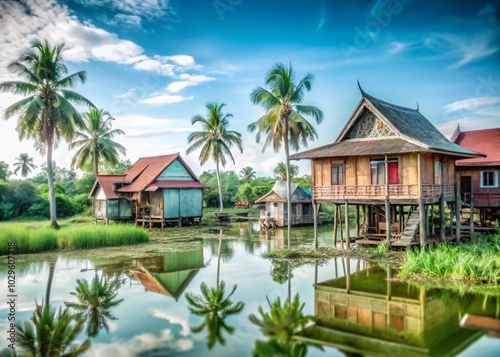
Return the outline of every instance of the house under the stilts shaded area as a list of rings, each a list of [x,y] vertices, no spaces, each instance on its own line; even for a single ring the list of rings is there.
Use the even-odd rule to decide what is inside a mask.
[[[444,227],[444,202],[461,204],[456,198],[455,177],[455,160],[482,156],[448,140],[416,109],[407,108],[389,103],[367,94],[360,88],[362,98],[336,140],[331,144],[292,155],[291,159],[312,159],[313,211],[316,204],[326,201],[335,204],[336,209],[334,230],[341,221],[346,222],[346,238],[350,239],[348,216],[340,217],[341,207],[346,212],[349,206],[354,206],[356,210],[356,243],[367,244],[377,244],[385,240],[392,245],[407,246],[417,244],[424,245],[437,230],[437,226]],[[440,239],[445,240],[445,230],[440,228]],[[435,215],[435,206],[439,212]],[[461,212],[459,207],[454,210]]]
[[[464,205],[462,220],[465,225],[461,228],[467,233],[472,235],[474,231],[496,231],[494,221],[500,222],[500,186],[499,182],[500,162],[500,128],[495,128],[470,131],[461,131],[459,126],[458,126],[450,140],[459,145],[484,155],[484,157],[458,160],[456,163],[456,169],[458,173],[458,186],[460,190],[460,197]],[[470,215],[471,210],[476,214]],[[475,215],[478,219],[473,219]]]

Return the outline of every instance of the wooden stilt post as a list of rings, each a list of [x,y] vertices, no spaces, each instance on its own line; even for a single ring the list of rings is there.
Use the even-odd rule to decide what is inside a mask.
[[[350,250],[350,239],[349,228],[349,224],[348,205],[348,200],[345,200],[345,204],[344,202],[345,208],[345,213],[344,211],[345,219],[345,224],[346,240],[347,250]]]
[[[434,204],[432,201],[430,208],[430,231],[433,236],[435,233],[434,216]]]
[[[474,232],[474,211],[473,198],[473,194],[471,191],[470,198],[470,209],[469,228],[470,236],[472,239]],[[473,187],[473,185],[470,186]]]
[[[443,159],[441,159],[440,165],[441,191],[441,195],[439,204],[440,204],[439,210],[440,232],[440,241],[443,242],[445,241],[445,217],[444,213],[445,205],[445,183],[444,178],[445,168],[444,166],[445,164]]]
[[[318,247],[317,220],[317,216],[318,214],[317,209],[317,205],[315,200],[312,200],[313,216],[314,234],[314,246],[316,250]]]
[[[338,214],[338,205],[336,204],[334,204],[334,214],[333,229],[334,247],[338,246],[337,245],[337,236],[338,228],[337,230],[338,220],[337,218]]]
[[[385,199],[386,231],[387,249],[389,250],[391,246],[391,210],[389,198],[389,183],[388,162],[388,157],[386,154],[384,159],[385,169],[385,180],[386,192]]]
[[[461,203],[460,186],[458,173],[455,169],[455,199],[456,205],[455,209],[456,225],[456,243],[460,243],[461,233]]]
[[[401,205],[400,204],[398,209],[399,219],[399,223],[400,231],[401,233],[404,229],[404,219],[403,206]]]
[[[356,237],[359,238],[360,236],[360,221],[359,223],[360,215],[360,209],[359,205],[356,205],[356,218],[355,216],[356,222]]]
[[[350,292],[351,287],[350,266],[350,259],[348,258],[346,258],[346,264],[347,268],[346,275],[346,291],[348,295]]]
[[[343,206],[339,205],[338,214],[338,220],[339,224],[341,245],[341,249],[344,249],[344,239],[343,235],[342,218],[342,207]]]
[[[421,155],[419,152],[417,155],[417,161],[418,181],[419,203],[419,212],[420,220],[419,224],[420,242],[420,247],[423,248],[425,244],[425,235],[426,231],[425,222],[425,209],[422,194],[422,182]]]

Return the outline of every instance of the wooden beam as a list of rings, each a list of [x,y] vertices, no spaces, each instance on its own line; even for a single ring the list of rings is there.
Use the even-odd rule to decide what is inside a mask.
[[[443,242],[445,241],[445,216],[444,212],[445,206],[445,192],[444,194],[445,186],[444,182],[445,166],[444,168],[445,163],[444,159],[442,156],[440,161],[441,191],[441,195],[439,204],[440,204],[439,210],[440,232],[440,241]]]
[[[337,228],[338,222],[337,218],[338,214],[338,205],[336,204],[334,204],[334,214],[333,229],[334,247],[338,246],[337,245],[337,234],[338,230]]]
[[[356,237],[360,237],[360,221],[359,223],[360,215],[360,209],[359,205],[356,205],[356,218],[355,216],[356,222]]]
[[[317,217],[318,213],[317,212],[317,205],[314,199],[312,200],[313,216],[314,234],[314,245],[317,250],[318,246],[318,240],[317,223]]]
[[[385,172],[385,184],[386,188],[385,203],[386,229],[387,249],[390,249],[391,245],[391,210],[389,198],[389,183],[388,162],[388,158],[387,153],[384,158]]]
[[[349,228],[349,224],[348,205],[348,200],[345,200],[345,204],[344,202],[345,208],[345,213],[344,211],[345,219],[345,224],[346,240],[347,250],[350,250],[350,239]]]
[[[425,210],[422,195],[422,183],[421,154],[417,152],[417,162],[418,184],[419,206],[420,224],[419,222],[420,243],[420,247],[423,248],[425,244],[425,235],[426,231],[425,222]]]
[[[461,229],[461,205],[460,188],[459,177],[458,173],[455,167],[455,198],[456,206],[455,210],[456,224],[456,243],[460,243]]]

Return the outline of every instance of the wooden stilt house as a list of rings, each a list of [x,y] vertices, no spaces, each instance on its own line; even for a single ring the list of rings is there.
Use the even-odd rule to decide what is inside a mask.
[[[444,241],[444,202],[456,202],[455,175],[455,159],[480,157],[474,152],[449,141],[416,109],[398,106],[376,98],[364,92],[360,87],[362,98],[336,140],[331,144],[292,155],[291,159],[312,159],[313,214],[317,203],[329,202],[335,205],[338,214],[344,206],[344,219],[336,214],[334,231],[341,221],[345,221],[345,236],[350,243],[348,207],[354,207],[356,211],[356,238],[360,244],[377,244],[385,240],[390,244],[406,246],[416,244],[424,245],[436,231],[436,225],[440,227],[440,238]],[[434,206],[440,214],[435,216]]]
[[[286,181],[282,181],[278,180],[270,191],[254,202],[257,203],[266,203],[266,208],[261,214],[261,221],[271,220],[277,226],[282,227],[287,225],[288,214],[287,209],[287,194]],[[313,224],[312,199],[311,192],[302,188],[296,183],[291,183],[291,211],[292,209],[291,222],[292,225],[308,224]]]
[[[136,223],[151,227],[155,224],[160,224],[162,228],[166,222],[173,222],[180,225],[184,222],[199,222],[202,216],[203,204],[203,189],[208,187],[202,184],[177,152],[176,154],[141,158],[126,172],[122,175],[99,175],[89,196],[93,199],[94,215],[95,219],[102,219],[103,205],[102,200],[106,198],[106,219],[135,219]],[[119,207],[112,211],[110,204]],[[111,215],[108,213],[116,211],[119,213]]]
[[[500,172],[500,128],[496,128],[471,131],[461,131],[459,125],[450,140],[457,144],[484,155],[484,157],[458,160],[456,163],[456,169],[458,174],[460,193],[460,197],[463,203],[463,212],[468,211],[467,215],[464,214],[460,217],[467,231],[471,234],[475,231],[490,231],[495,229],[494,224],[496,220],[498,226],[500,218],[500,184],[499,180]],[[477,219],[473,219],[475,211]],[[469,212],[473,212],[472,216]]]

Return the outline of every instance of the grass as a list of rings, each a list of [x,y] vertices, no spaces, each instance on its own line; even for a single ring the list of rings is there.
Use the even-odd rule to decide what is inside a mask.
[[[149,233],[144,229],[131,225],[120,224],[105,226],[96,226],[92,224],[69,224],[65,222],[61,226],[62,228],[58,230],[51,229],[45,220],[45,222],[31,222],[12,224],[2,224],[0,232],[0,255],[4,255],[8,253],[9,242],[16,242],[16,254],[21,254],[36,253],[61,249],[85,249],[143,243],[149,241]]]
[[[444,278],[450,280],[462,280],[476,283],[491,284],[496,285],[500,284],[500,234],[493,235],[476,236],[469,242],[458,245],[442,244],[425,248],[419,252],[408,250],[404,256],[404,262],[400,270],[399,277],[404,278]]]

